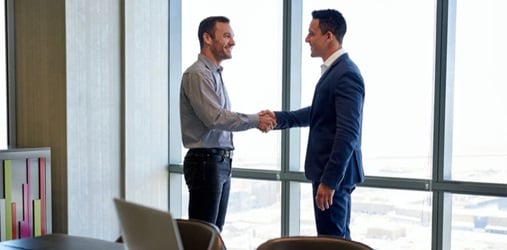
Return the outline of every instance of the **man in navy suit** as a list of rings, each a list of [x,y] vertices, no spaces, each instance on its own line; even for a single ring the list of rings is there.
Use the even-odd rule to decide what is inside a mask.
[[[328,9],[313,11],[311,23],[305,41],[310,45],[312,57],[321,57],[323,61],[322,67],[322,74],[316,86],[311,106],[293,111],[268,112],[277,117],[277,124],[273,129],[284,129],[294,127],[309,126],[309,134],[305,164],[305,176],[312,181],[315,219],[318,235],[332,235],[350,239],[350,232],[349,227],[351,211],[351,195],[357,184],[364,181],[364,173],[362,164],[361,139],[363,108],[365,93],[364,81],[358,68],[342,47],[343,38],[346,32],[346,22],[341,13],[335,10]]]

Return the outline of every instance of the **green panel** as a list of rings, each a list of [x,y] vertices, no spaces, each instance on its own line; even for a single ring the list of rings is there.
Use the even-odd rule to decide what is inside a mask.
[[[5,202],[5,221],[4,219],[5,227],[5,234],[6,240],[11,240],[12,238],[12,211],[11,207],[12,197],[12,182],[11,178],[12,174],[12,164],[11,160],[5,160],[4,163],[4,180]]]
[[[41,200],[37,199],[38,200],[33,200],[33,236],[41,236]]]

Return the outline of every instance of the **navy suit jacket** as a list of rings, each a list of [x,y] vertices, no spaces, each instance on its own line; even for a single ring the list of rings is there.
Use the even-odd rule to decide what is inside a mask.
[[[364,82],[359,69],[346,53],[336,60],[321,77],[315,89],[312,105],[295,111],[283,111],[275,112],[277,120],[277,125],[275,129],[309,126],[309,135],[305,163],[305,175],[307,179],[323,183],[329,187],[334,188],[341,186],[350,186],[364,181],[364,174],[362,162],[361,142],[363,109],[365,93]]]

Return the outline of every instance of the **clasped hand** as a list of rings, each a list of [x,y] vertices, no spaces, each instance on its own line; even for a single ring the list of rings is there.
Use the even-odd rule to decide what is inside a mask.
[[[263,132],[266,133],[273,129],[277,125],[276,120],[276,116],[274,112],[269,110],[263,110],[259,112],[258,111],[259,119],[258,129]]]

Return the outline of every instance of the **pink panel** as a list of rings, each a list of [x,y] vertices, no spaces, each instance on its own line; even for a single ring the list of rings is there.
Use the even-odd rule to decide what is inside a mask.
[[[40,211],[41,215],[41,235],[45,235],[46,233],[46,191],[45,186],[46,188],[45,175],[46,172],[45,167],[45,158],[39,158],[39,198],[41,201]]]
[[[29,192],[28,185],[26,184],[22,184],[23,190],[23,216],[23,220],[19,222],[20,236],[20,238],[24,238],[31,237],[31,230],[30,226],[31,226],[29,218],[30,218],[29,209]]]

